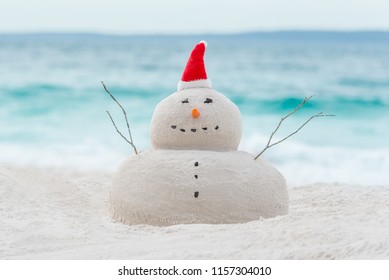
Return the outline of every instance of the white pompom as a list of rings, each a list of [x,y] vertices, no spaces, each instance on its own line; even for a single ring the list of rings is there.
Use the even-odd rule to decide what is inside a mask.
[[[204,44],[207,49],[207,47],[208,43],[205,41],[203,40],[199,42],[199,44],[202,43]]]

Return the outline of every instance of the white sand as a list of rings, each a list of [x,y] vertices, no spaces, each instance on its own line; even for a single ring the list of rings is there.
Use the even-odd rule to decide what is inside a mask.
[[[289,188],[290,200],[290,214],[283,216],[241,224],[219,225],[179,225],[161,228],[148,226],[129,226],[112,222],[108,214],[108,205],[111,175],[107,174],[83,174],[60,170],[41,170],[30,168],[0,167],[0,259],[7,259],[389,259],[389,187],[355,186],[336,184],[319,184]]]

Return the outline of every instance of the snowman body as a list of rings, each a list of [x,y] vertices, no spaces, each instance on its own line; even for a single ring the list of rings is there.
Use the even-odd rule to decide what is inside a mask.
[[[239,223],[286,214],[288,210],[288,195],[285,179],[275,168],[260,158],[255,160],[253,155],[237,150],[239,145],[242,132],[241,116],[238,107],[225,96],[211,88],[210,82],[205,75],[203,59],[206,43],[200,42],[192,52],[177,91],[160,102],[155,109],[151,124],[151,138],[152,148],[132,156],[123,163],[114,177],[110,201],[111,205],[110,210],[114,219],[128,224],[147,224],[160,226],[189,223]],[[193,79],[193,71],[202,75]],[[192,79],[187,81],[188,74]]]
[[[227,151],[223,152],[194,150],[166,150],[158,149],[144,151],[127,159],[121,166],[115,177],[111,194],[111,209],[114,219],[127,224],[147,224],[160,226],[190,223],[238,223],[277,216],[288,212],[288,197],[285,180],[278,171],[262,159],[254,160],[251,154],[239,151]]]

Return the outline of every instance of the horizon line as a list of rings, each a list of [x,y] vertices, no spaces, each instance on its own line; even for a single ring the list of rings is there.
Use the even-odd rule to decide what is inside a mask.
[[[289,33],[322,33],[345,34],[370,33],[389,33],[389,29],[357,29],[353,30],[325,29],[280,29],[278,30],[261,30],[251,31],[229,32],[208,32],[186,33],[162,32],[164,33],[146,33],[148,32],[140,33],[135,32],[131,33],[109,32],[79,31],[18,31],[6,32],[0,31],[0,36],[30,35],[84,35],[101,36],[124,37],[131,37],[140,36],[145,37],[172,36],[176,37],[195,36],[236,36],[243,35],[266,34]]]

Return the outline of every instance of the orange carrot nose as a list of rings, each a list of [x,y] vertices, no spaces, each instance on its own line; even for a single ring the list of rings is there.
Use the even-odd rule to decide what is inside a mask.
[[[197,118],[200,116],[200,113],[198,109],[197,108],[193,108],[195,109],[192,109],[192,117],[196,119]]]

